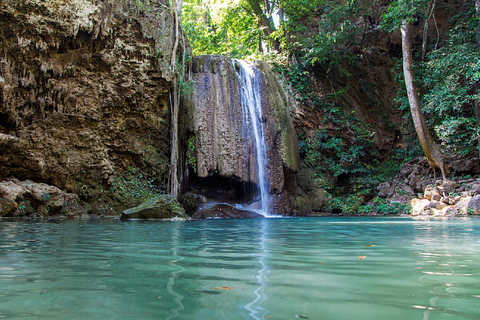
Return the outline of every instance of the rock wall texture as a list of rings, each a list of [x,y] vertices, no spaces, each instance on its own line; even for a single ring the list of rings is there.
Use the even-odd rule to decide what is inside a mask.
[[[185,99],[185,127],[195,142],[194,151],[195,162],[191,160],[190,164],[198,177],[206,177],[216,175],[223,177],[233,177],[244,182],[258,183],[256,154],[253,134],[249,131],[245,132],[245,120],[241,104],[240,85],[235,70],[236,66],[230,58],[219,56],[202,56],[194,58],[192,71],[193,93]],[[282,194],[284,190],[286,170],[293,171],[298,171],[299,165],[299,158],[297,137],[286,103],[286,99],[282,89],[268,65],[256,62],[255,67],[259,70],[262,104],[262,119],[265,131],[268,166],[267,170],[268,180],[272,194]]]
[[[175,72],[169,67],[175,40],[175,22],[170,8],[159,0],[154,6],[141,6],[130,0],[5,0],[0,3],[0,181],[13,178],[46,183],[70,193],[80,194],[80,201],[93,202],[101,196],[108,197],[117,204],[123,202],[108,191],[126,169],[136,168],[153,177],[157,186],[168,179],[169,125],[169,88]],[[179,52],[188,46],[180,36]]]

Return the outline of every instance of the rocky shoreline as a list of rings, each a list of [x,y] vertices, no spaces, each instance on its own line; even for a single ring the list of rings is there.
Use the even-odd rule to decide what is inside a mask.
[[[58,188],[44,183],[37,183],[29,180],[23,181],[13,178],[0,183],[0,217],[23,219],[96,219],[100,218],[129,220],[127,215],[132,209],[116,213],[100,214],[88,204],[80,200],[77,194],[65,192]],[[399,216],[452,217],[459,216],[480,215],[480,177],[459,178],[445,181],[438,180],[434,183],[427,176],[417,181],[423,191],[414,194],[405,191],[408,185],[398,179],[380,184],[378,188],[378,195],[384,197],[389,203],[401,203],[410,206],[410,214],[395,214]],[[169,195],[161,195],[138,207],[149,211],[148,214],[141,213],[130,217],[137,219],[203,219],[199,216],[189,217],[182,206]],[[370,215],[368,216],[385,215],[373,210],[369,212],[348,214],[342,213],[312,212],[296,215],[308,217]],[[216,218],[237,218],[234,214],[220,215]],[[251,217],[244,215],[238,218]]]

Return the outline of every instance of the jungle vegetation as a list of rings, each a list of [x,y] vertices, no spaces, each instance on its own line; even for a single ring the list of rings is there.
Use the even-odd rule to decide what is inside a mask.
[[[208,54],[222,54],[237,58],[266,60],[275,65],[292,86],[298,99],[322,113],[324,123],[334,123],[337,132],[348,132],[348,135],[337,134],[320,126],[315,136],[300,134],[300,150],[304,165],[331,196],[330,210],[336,207],[345,212],[360,210],[375,196],[375,189],[378,183],[391,179],[398,170],[401,163],[425,154],[430,165],[440,169],[444,179],[455,172],[449,172],[446,164],[451,158],[479,153],[480,125],[479,89],[480,85],[480,44],[479,1],[399,0],[390,1],[368,0],[183,0],[182,26],[190,41],[195,55]],[[414,128],[417,137],[404,143],[402,147],[383,154],[375,146],[375,135],[371,126],[353,116],[341,99],[348,87],[333,83],[354,76],[355,65],[361,63],[364,55],[369,49],[368,34],[403,34],[401,50],[388,52],[396,66],[391,72],[396,75],[398,90],[394,103],[395,108],[404,114],[405,125]],[[322,78],[325,85],[321,91],[314,85]],[[423,31],[413,39],[411,28]],[[403,210],[385,207],[385,212]]]

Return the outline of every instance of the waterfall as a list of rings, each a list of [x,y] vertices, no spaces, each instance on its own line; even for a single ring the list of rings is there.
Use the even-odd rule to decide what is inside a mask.
[[[256,151],[258,184],[261,203],[261,209],[260,213],[265,216],[269,216],[269,187],[266,174],[267,164],[265,134],[262,118],[262,108],[260,88],[259,77],[260,72],[244,61],[236,59],[232,60],[238,67],[235,68],[237,76],[241,86],[241,101],[243,110],[243,114],[247,117],[246,122],[251,123],[251,129],[247,124],[246,126],[253,134],[255,138],[254,141]]]

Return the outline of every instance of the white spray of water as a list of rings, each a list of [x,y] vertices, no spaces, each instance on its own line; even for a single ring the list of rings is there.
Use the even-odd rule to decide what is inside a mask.
[[[239,66],[235,68],[237,76],[241,86],[241,100],[244,113],[248,115],[255,140],[255,145],[257,157],[257,171],[259,190],[261,201],[261,209],[260,213],[265,216],[269,216],[269,189],[266,172],[267,164],[265,136],[264,135],[264,128],[262,120],[262,109],[260,87],[259,79],[258,75],[259,71],[254,68],[245,61],[234,59],[234,65]]]

